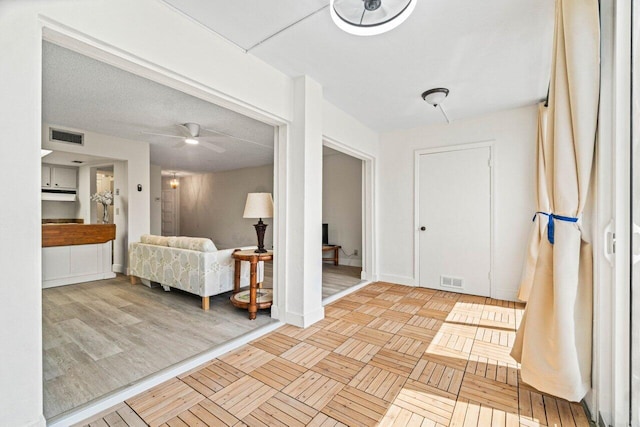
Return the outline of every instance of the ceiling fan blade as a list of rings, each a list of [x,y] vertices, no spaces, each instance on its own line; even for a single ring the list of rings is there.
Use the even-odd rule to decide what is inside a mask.
[[[147,132],[143,131],[142,133],[149,135],[159,136],[173,138],[178,138],[182,139],[185,137],[175,135],[163,134],[159,133]]]
[[[181,148],[187,145],[184,141],[181,142],[172,146],[172,148],[177,149]]]
[[[227,150],[225,149],[204,139],[200,139],[201,144],[199,144],[203,147],[218,153],[223,153]]]
[[[273,150],[273,147],[268,146],[254,141],[242,138],[229,134],[219,131],[207,128],[203,128],[203,130],[219,135],[238,140],[249,143],[268,149]]]

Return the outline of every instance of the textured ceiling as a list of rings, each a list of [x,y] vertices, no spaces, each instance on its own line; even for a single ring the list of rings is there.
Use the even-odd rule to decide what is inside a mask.
[[[546,96],[549,74],[553,28],[554,0],[419,0],[413,14],[399,27],[385,34],[369,37],[352,36],[338,29],[331,20],[327,0],[281,0],[269,2],[262,0],[163,0],[167,3],[246,50],[265,40],[249,52],[292,77],[307,74],[322,84],[325,97],[334,104],[377,131],[388,131],[444,122],[442,114],[419,98],[422,92],[433,87],[448,87],[452,92],[443,104],[452,120],[458,120],[510,108],[533,104]],[[291,24],[324,6],[327,7],[296,24]]]
[[[43,44],[43,122],[90,131],[136,141],[150,142],[151,162],[167,170],[201,172],[226,170],[263,165],[273,163],[273,143],[274,131],[272,127],[250,118],[108,65],[50,43]],[[187,122],[199,123],[202,127],[216,130],[255,142],[255,144],[220,136],[208,135],[216,145],[225,149],[225,153],[218,153],[201,146],[186,146],[174,148],[182,140],[173,138],[149,135],[144,132],[180,135],[180,129],[175,125]]]

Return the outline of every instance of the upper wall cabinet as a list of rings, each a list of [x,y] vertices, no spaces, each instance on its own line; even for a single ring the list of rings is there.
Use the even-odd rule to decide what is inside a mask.
[[[77,189],[77,169],[68,167],[47,165],[42,165],[42,188],[63,189]]]

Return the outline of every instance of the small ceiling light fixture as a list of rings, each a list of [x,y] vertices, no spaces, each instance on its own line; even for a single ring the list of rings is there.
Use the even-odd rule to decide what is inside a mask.
[[[435,88],[423,92],[421,96],[423,100],[435,107],[439,107],[447,122],[447,123],[451,123],[451,122],[442,105],[442,103],[449,93],[449,90],[446,88]]]
[[[182,126],[188,131],[188,135],[183,142],[194,145],[199,144],[199,140],[197,139],[200,135],[200,125],[196,123],[184,123]]]
[[[51,152],[52,154],[52,150],[45,149],[41,149],[41,158],[46,156],[50,154]]]
[[[363,36],[377,35],[391,30],[403,23],[411,14],[415,8],[417,0],[330,0],[330,12],[332,19],[337,26],[346,32],[354,35]]]
[[[173,190],[177,189],[179,185],[179,181],[176,177],[176,173],[173,173],[173,177],[170,181],[170,185]]]

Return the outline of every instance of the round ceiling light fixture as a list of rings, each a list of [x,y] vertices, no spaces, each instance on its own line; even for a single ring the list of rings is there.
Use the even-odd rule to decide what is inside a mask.
[[[421,94],[423,100],[435,107],[439,105],[449,94],[449,90],[445,88],[436,88],[425,91]]]
[[[449,93],[449,90],[446,88],[436,88],[425,91],[421,95],[422,99],[435,107],[439,107],[447,122],[447,123],[451,123],[451,122],[441,103],[445,100]]]
[[[354,35],[363,36],[368,36],[380,34],[391,30],[405,21],[411,14],[415,8],[417,0],[330,0],[330,14],[335,24],[344,31]]]

